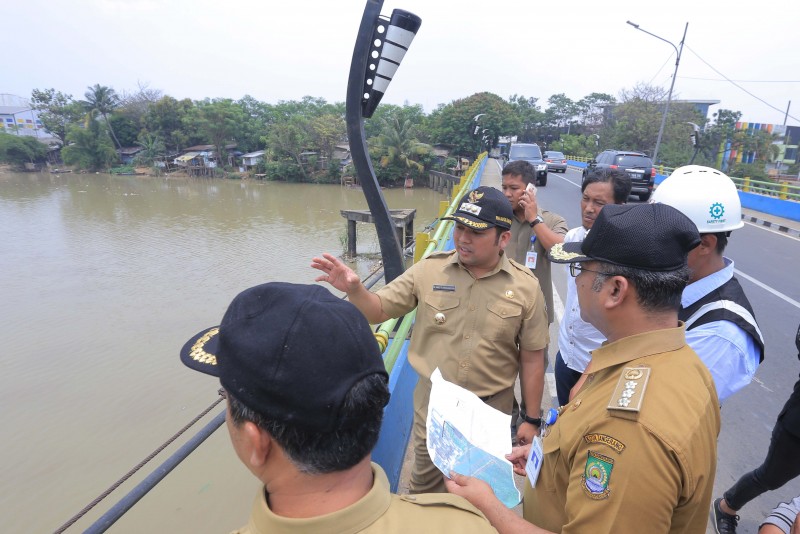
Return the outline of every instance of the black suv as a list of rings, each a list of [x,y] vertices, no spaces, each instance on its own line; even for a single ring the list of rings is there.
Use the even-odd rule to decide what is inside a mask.
[[[608,169],[624,171],[630,177],[632,186],[631,193],[637,195],[641,201],[648,201],[654,188],[655,172],[652,161],[647,155],[637,152],[618,150],[606,150],[597,155],[595,159],[589,161],[583,172],[583,179],[592,169]]]
[[[516,143],[510,145],[508,156],[508,163],[517,160],[524,160],[533,165],[536,175],[536,185],[544,187],[547,183],[547,165],[543,158],[540,147],[536,144]]]

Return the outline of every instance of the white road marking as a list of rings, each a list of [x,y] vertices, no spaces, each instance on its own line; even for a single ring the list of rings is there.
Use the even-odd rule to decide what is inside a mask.
[[[769,292],[785,301],[795,307],[800,309],[800,302],[797,301],[789,297],[767,285],[752,277],[744,273],[737,269],[734,269],[734,273],[748,280]]]
[[[752,380],[757,383],[764,389],[770,392],[775,392],[769,388],[765,385],[763,381],[754,376]]]
[[[782,236],[796,241],[800,241],[800,238],[794,236],[789,234],[790,233],[783,232],[779,230],[774,227],[769,227],[762,224],[755,223],[747,220],[742,221],[748,225],[767,231],[773,234],[777,234]]]

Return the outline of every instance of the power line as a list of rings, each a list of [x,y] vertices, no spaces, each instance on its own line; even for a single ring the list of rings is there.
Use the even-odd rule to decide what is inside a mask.
[[[714,78],[703,78],[697,77],[679,76],[679,78],[685,79],[707,81],[724,81],[728,82],[730,81],[744,83],[800,83],[800,80],[733,80]]]
[[[662,65],[657,71],[655,75],[653,76],[648,84],[648,85],[652,85],[653,81],[656,77],[660,75],[663,69],[671,59],[671,58],[673,54],[671,52],[665,61]]]
[[[690,47],[686,46],[694,55],[715,72],[733,85],[747,94],[771,108],[781,113],[785,113],[785,110],[780,109],[767,102],[761,98],[748,91],[726,76],[707,62],[694,51]],[[796,121],[800,121],[799,119],[791,115],[787,114],[787,117],[789,117]]]

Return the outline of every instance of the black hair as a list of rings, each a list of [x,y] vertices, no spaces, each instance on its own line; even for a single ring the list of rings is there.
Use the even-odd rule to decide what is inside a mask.
[[[600,270],[592,285],[592,291],[600,291],[603,282],[608,278],[614,276],[624,276],[636,289],[638,302],[644,310],[656,312],[671,311],[676,311],[680,310],[682,293],[689,280],[689,267],[685,265],[679,269],[670,271],[651,271],[601,262]]]
[[[721,255],[723,254],[728,242],[728,237],[730,234],[730,232],[718,232],[713,234],[717,239],[716,243],[716,247],[715,249],[717,253]]]
[[[535,183],[536,178],[535,174],[535,170],[532,164],[524,160],[516,160],[507,164],[506,164],[501,173],[502,176],[511,175],[517,175],[521,176],[523,181],[526,185],[531,183]]]
[[[619,204],[625,203],[630,195],[632,185],[630,179],[626,173],[615,169],[592,169],[583,180],[581,187],[581,192],[584,192],[587,186],[592,183],[609,183],[612,187],[614,203]]]
[[[371,374],[355,383],[345,397],[339,415],[339,420],[346,422],[332,432],[324,433],[299,427],[290,423],[271,420],[247,407],[227,391],[227,395],[232,422],[237,426],[246,421],[250,421],[270,435],[281,447],[298,470],[304,473],[315,475],[344,471],[353,467],[365,458],[376,444],[380,431],[384,407],[389,401],[388,379],[383,374]]]

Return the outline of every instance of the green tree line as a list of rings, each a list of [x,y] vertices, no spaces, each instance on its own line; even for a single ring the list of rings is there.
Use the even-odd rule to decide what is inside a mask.
[[[90,86],[80,100],[53,88],[32,90],[31,105],[37,110],[43,126],[62,142],[64,163],[89,170],[107,169],[118,159],[116,148],[141,146],[137,163],[148,164],[158,157],[177,154],[187,147],[200,144],[215,145],[218,162],[226,163],[225,146],[234,143],[242,153],[265,149],[265,157],[259,171],[271,179],[290,181],[338,181],[342,169],[333,154],[337,145],[346,144],[345,105],[311,96],[270,104],[246,95],[240,99],[178,100],[146,85],[120,94],[110,87],[97,84]],[[656,140],[667,93],[661,88],[642,84],[621,91],[619,97],[594,92],[575,102],[562,93],[550,96],[544,103],[536,97],[514,94],[506,98],[484,91],[439,106],[427,115],[420,105],[399,106],[383,103],[365,124],[370,153],[381,185],[390,185],[408,177],[416,177],[437,165],[432,146],[439,145],[450,150],[450,155],[471,157],[484,150],[498,145],[500,137],[516,136],[518,142],[537,142],[545,149],[559,150],[571,156],[590,158],[607,147],[652,153]],[[756,153],[761,169],[776,156],[772,137],[765,132],[740,132],[734,128],[742,113],[721,109],[707,120],[691,105],[674,101],[669,109],[658,162],[670,168],[688,163],[694,154],[696,163],[718,167],[721,152],[729,143],[733,149]],[[0,159],[32,161],[43,156],[31,147],[2,148],[14,141],[0,140]],[[690,138],[690,122],[705,128],[696,156]],[[450,167],[455,163],[451,158],[443,166]]]

